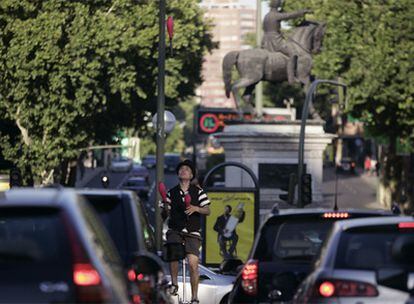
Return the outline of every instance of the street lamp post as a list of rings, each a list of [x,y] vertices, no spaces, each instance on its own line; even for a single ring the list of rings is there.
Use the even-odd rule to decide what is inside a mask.
[[[159,38],[158,53],[159,51],[158,60],[158,83],[157,106],[157,118],[158,116],[156,127],[156,186],[160,183],[159,182],[164,180],[164,164],[165,126],[164,118],[165,102],[165,47],[166,32],[165,29],[166,7],[165,0],[159,0]],[[159,204],[158,203],[161,199],[160,194],[156,190],[155,211],[155,223],[156,225],[155,229],[156,245],[157,252],[161,252],[162,228],[162,223]]]
[[[257,10],[256,11],[256,45],[259,49],[261,47],[262,33],[262,15],[261,4],[262,0],[257,0],[256,3]],[[255,90],[256,102],[255,100],[256,108],[256,112],[259,118],[260,117],[261,117],[263,113],[263,83],[260,81],[256,86]]]
[[[323,83],[331,84],[332,85],[339,86],[343,87],[344,91],[344,96],[346,96],[346,90],[347,86],[344,84],[336,81],[330,80],[316,80],[312,82],[312,83],[307,92],[305,102],[303,106],[302,112],[300,133],[299,142],[298,168],[298,173],[297,178],[298,184],[297,192],[298,196],[297,205],[298,207],[303,208],[304,206],[302,200],[302,177],[304,169],[304,145],[305,133],[306,121],[309,114],[309,105],[313,98],[314,93],[318,84]]]

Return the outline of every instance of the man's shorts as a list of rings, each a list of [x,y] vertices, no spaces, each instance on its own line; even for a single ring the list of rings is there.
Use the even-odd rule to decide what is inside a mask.
[[[185,245],[185,250],[186,254],[193,254],[197,256],[197,258],[200,254],[201,240],[198,236],[194,236],[186,233],[182,233],[177,231],[172,230],[168,230],[166,235],[167,243],[184,243]]]

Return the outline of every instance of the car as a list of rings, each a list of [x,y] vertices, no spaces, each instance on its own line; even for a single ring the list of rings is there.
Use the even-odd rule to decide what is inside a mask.
[[[130,172],[133,166],[133,161],[130,159],[126,157],[120,157],[112,159],[109,167],[110,171],[115,172]]]
[[[179,153],[166,153],[164,156],[164,169],[168,172],[175,172],[178,165],[181,161],[182,159]]]
[[[144,156],[142,159],[142,165],[149,169],[154,168],[155,168],[156,164],[156,159],[155,155],[152,155],[151,154]]]
[[[356,165],[356,161],[353,159],[349,157],[346,157],[342,158],[339,164],[336,169],[337,169],[337,172],[339,172],[355,174]]]
[[[157,276],[157,280],[160,285],[153,286],[151,292],[156,293],[160,297],[154,302],[161,303],[167,303],[171,301],[167,292],[167,286],[162,286],[163,275],[164,271],[162,262],[156,255],[155,239],[152,227],[149,225],[147,216],[143,207],[138,197],[133,191],[125,190],[89,189],[77,189],[77,193],[84,196],[97,213],[115,244],[120,254],[125,271],[137,277],[136,268],[139,272],[139,268],[135,265],[138,253],[140,255],[151,256],[155,262],[160,264],[161,273],[158,271],[152,275]],[[135,290],[133,285],[129,289]],[[133,280],[134,285],[136,280]]]
[[[84,199],[72,190],[64,189],[45,189],[22,188],[5,191],[0,200],[0,266],[2,275],[0,279],[0,302],[5,303],[125,303],[129,301],[126,278],[124,274],[122,264],[116,249],[97,216]]]
[[[228,297],[231,290],[233,286],[235,279],[235,275],[225,275],[217,273],[204,266],[200,264],[199,267],[199,274],[200,279],[198,289],[198,298],[201,303],[218,304],[222,304],[227,303]],[[183,297],[183,286],[182,267],[179,267],[179,271],[177,279],[178,283],[178,296],[177,296],[173,297],[175,303],[179,303],[179,296],[182,301]],[[191,298],[191,290],[189,268],[187,263],[186,268],[186,285],[185,298],[188,302]],[[166,279],[171,279],[168,275]]]
[[[319,258],[315,261],[314,270],[303,282],[299,288],[294,298],[294,303],[407,303],[412,295],[413,290],[414,266],[414,218],[406,216],[357,219],[337,222],[334,226],[321,251]]]
[[[247,261],[238,275],[229,298],[229,303],[246,303],[288,301],[292,300],[298,286],[311,270],[312,260],[318,253],[321,246],[324,241],[329,230],[337,220],[353,218],[380,216],[391,216],[393,212],[382,210],[361,210],[355,209],[334,211],[326,209],[313,208],[305,209],[283,209],[273,208],[272,213],[263,223],[257,234]]]
[[[133,165],[132,169],[130,173],[130,176],[135,177],[143,177],[148,183],[150,177],[149,170],[144,166],[140,163],[138,163],[134,162]]]
[[[148,181],[143,177],[131,177],[121,185],[121,188],[124,189],[134,191],[139,197],[144,199],[148,199],[149,187]]]

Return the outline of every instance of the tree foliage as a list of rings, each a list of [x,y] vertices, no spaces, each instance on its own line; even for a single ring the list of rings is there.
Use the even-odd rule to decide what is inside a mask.
[[[392,138],[397,136],[404,137],[412,137],[414,122],[414,103],[413,99],[414,87],[413,83],[414,69],[414,25],[412,18],[414,11],[414,2],[409,0],[314,0],[310,1],[287,1],[290,8],[309,7],[314,11],[313,18],[327,22],[327,31],[325,36],[323,52],[315,60],[314,72],[318,78],[336,79],[340,75],[349,86],[349,94],[350,108],[353,116],[361,118],[373,134]]]
[[[396,140],[411,141],[414,137],[414,24],[413,20],[414,10],[414,2],[410,0],[350,0],[346,1],[336,0],[302,0],[300,1],[288,1],[287,5],[291,8],[306,7],[313,9],[315,19],[327,21],[327,31],[325,36],[323,52],[316,58],[314,72],[318,78],[335,79],[339,76],[343,78],[349,89],[349,110],[353,117],[359,118],[364,121],[365,127],[371,135],[388,139],[388,148],[382,159],[383,171],[383,185],[391,191],[392,199],[396,199],[398,184],[406,183],[409,176],[406,165],[396,154]],[[410,193],[414,194],[413,188]]]
[[[1,0],[0,6],[0,113],[2,118],[13,123],[21,131],[17,139],[7,130],[3,130],[0,145],[6,158],[15,162],[23,169],[30,165],[34,175],[43,179],[53,169],[77,155],[78,150],[91,142],[100,143],[110,141],[113,135],[121,127],[132,127],[138,129],[146,123],[145,116],[156,110],[158,41],[158,1],[118,0]],[[166,105],[174,105],[192,95],[196,86],[201,83],[200,71],[204,53],[213,47],[208,26],[203,19],[203,14],[194,0],[170,0],[166,12],[175,19],[174,57],[168,57],[166,63]]]

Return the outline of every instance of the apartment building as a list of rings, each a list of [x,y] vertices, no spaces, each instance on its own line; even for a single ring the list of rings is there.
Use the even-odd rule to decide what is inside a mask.
[[[204,81],[197,91],[197,94],[200,98],[200,102],[203,107],[214,107],[235,108],[234,100],[226,98],[224,88],[224,84],[222,78],[222,62],[225,55],[229,52],[235,50],[241,50],[251,47],[245,44],[245,40],[246,34],[255,32],[256,28],[256,10],[254,5],[250,5],[243,4],[238,0],[203,0],[201,6],[205,11],[205,17],[211,19],[214,26],[212,30],[213,36],[213,40],[219,42],[219,48],[215,50],[210,54],[206,55],[203,67],[203,77]],[[255,4],[255,0],[250,1]]]

